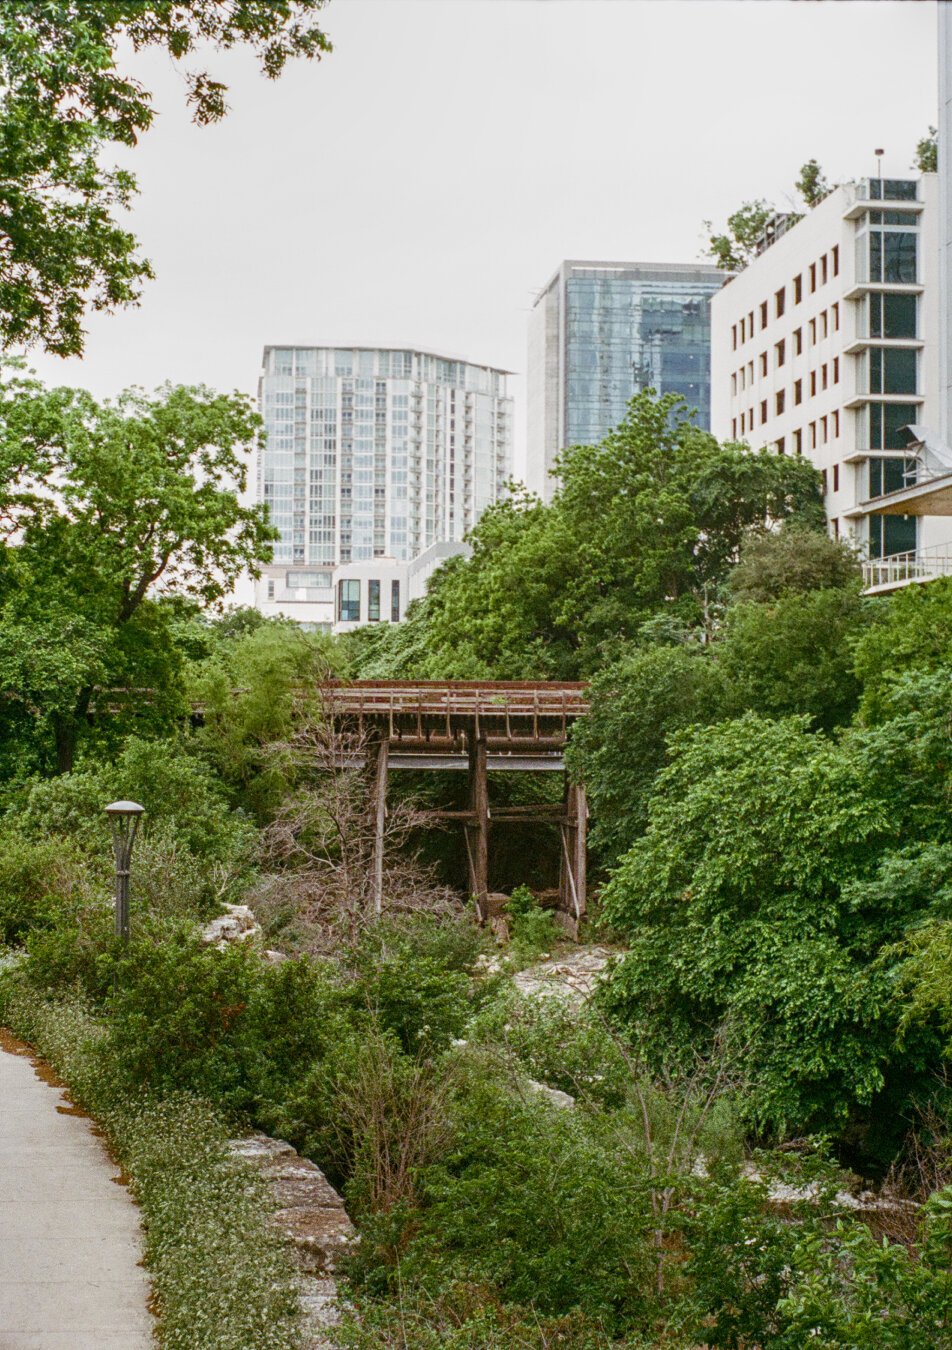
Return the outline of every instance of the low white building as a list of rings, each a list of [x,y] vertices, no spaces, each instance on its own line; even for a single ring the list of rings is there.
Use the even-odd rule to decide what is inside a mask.
[[[349,631],[366,623],[401,622],[411,601],[424,597],[432,575],[449,557],[470,554],[468,544],[442,541],[432,545],[408,563],[385,557],[328,567],[270,568],[257,584],[256,606],[265,616],[290,618],[313,630],[336,633]]]
[[[935,174],[913,180],[873,178],[839,186],[801,219],[779,215],[769,223],[756,257],[712,299],[712,429],[718,438],[808,457],[822,473],[831,534],[853,540],[863,557],[868,588],[878,590],[952,571],[952,526],[935,486],[952,468],[940,443],[938,190]]]

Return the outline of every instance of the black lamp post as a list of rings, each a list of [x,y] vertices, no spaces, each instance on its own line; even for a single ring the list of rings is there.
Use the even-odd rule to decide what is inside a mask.
[[[130,801],[115,801],[104,808],[111,825],[116,868],[115,889],[115,933],[126,943],[129,939],[129,881],[131,856],[140,818],[145,810],[140,804]]]

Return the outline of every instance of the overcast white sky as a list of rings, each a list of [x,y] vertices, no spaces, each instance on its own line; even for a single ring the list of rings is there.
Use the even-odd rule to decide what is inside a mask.
[[[230,84],[232,113],[221,126],[199,129],[190,125],[174,63],[152,54],[136,63],[137,74],[156,92],[158,123],[129,157],[142,189],[131,221],[158,273],[137,310],[94,318],[83,361],[33,356],[34,367],[49,382],[80,384],[105,397],[132,383],[153,387],[167,379],[254,392],[264,342],[418,345],[523,372],[530,301],[564,257],[690,262],[699,256],[704,218],[722,219],[744,199],[763,195],[782,205],[802,161],[815,155],[833,180],[875,172],[874,147],[885,146],[884,173],[902,175],[937,108],[935,4],[918,0],[330,0],[323,20],[336,49],[321,62],[293,65],[278,82],[266,81],[248,54],[212,58],[211,69]],[[522,376],[515,380],[518,471],[524,449]]]

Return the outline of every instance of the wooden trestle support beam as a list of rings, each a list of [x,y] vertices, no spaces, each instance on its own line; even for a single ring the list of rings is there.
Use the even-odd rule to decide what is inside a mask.
[[[324,694],[328,714],[338,725],[357,730],[370,746],[366,762],[371,771],[374,834],[372,887],[375,913],[383,908],[387,783],[391,769],[466,770],[469,779],[468,810],[425,812],[433,821],[457,820],[463,825],[467,856],[469,888],[481,923],[489,918],[489,865],[491,828],[498,823],[535,821],[558,825],[561,843],[559,905],[576,928],[586,909],[587,808],[584,785],[567,781],[562,803],[490,807],[489,772],[564,770],[563,752],[571,723],[588,709],[585,685],[518,682],[360,682],[330,685]]]

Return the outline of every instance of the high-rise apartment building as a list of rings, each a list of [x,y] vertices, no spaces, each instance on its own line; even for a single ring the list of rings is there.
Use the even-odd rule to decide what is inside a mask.
[[[281,533],[272,562],[257,585],[257,603],[268,612],[280,612],[315,623],[349,623],[354,606],[341,596],[356,594],[356,577],[338,578],[337,571],[351,568],[370,587],[360,620],[402,618],[406,596],[391,604],[390,581],[399,587],[406,565],[430,549],[462,541],[486,507],[500,498],[512,473],[512,401],[506,390],[507,372],[413,349],[267,346],[259,386],[259,403],[267,438],[258,463],[258,495]],[[366,564],[374,564],[380,575],[368,578]]]
[[[874,178],[839,186],[803,218],[778,216],[768,226],[757,256],[717,294],[712,304],[712,428],[716,436],[809,458],[822,473],[831,533],[853,540],[864,558],[868,588],[885,589],[949,571],[951,529],[938,489],[952,468],[952,459],[940,440],[938,187],[934,173],[915,180]]]
[[[534,303],[529,322],[527,381],[527,484],[548,501],[556,485],[551,475],[559,451],[570,445],[595,443],[622,420],[632,395],[647,388],[680,394],[697,413],[698,426],[710,426],[710,298],[721,286],[725,274],[714,266],[565,260]]]

